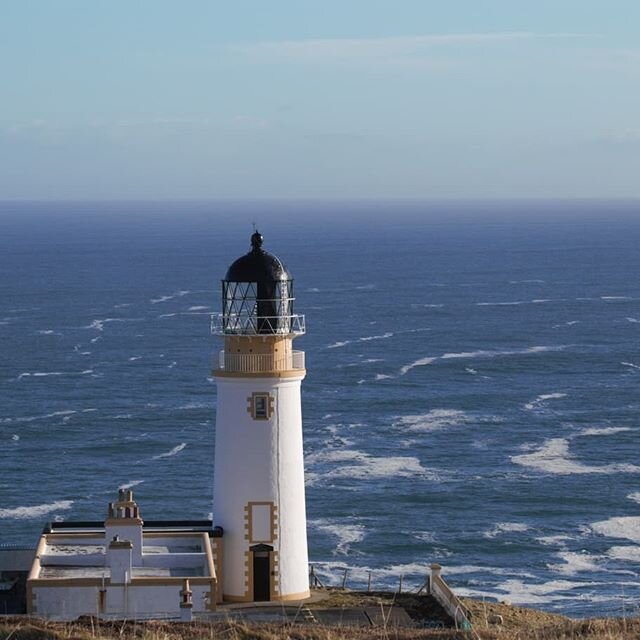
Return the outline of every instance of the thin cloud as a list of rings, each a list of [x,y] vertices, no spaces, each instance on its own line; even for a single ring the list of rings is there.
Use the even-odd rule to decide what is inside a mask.
[[[608,146],[622,146],[637,147],[640,143],[640,129],[636,128],[630,128],[614,131],[609,131],[600,136],[595,138],[595,143],[602,143]]]
[[[589,34],[569,33],[541,33],[521,31],[507,32],[465,33],[372,38],[352,38],[271,41],[233,45],[227,48],[233,53],[262,61],[269,60],[304,62],[328,62],[407,61],[428,58],[441,49],[455,45],[477,45],[507,42],[590,37]],[[436,64],[439,60],[435,55],[433,60]]]

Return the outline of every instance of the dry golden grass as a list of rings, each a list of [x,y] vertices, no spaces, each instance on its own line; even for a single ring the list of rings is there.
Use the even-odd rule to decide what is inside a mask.
[[[320,625],[261,624],[237,622],[204,624],[195,622],[186,624],[159,622],[134,623],[130,622],[104,623],[88,620],[71,623],[56,623],[33,619],[7,619],[0,624],[0,640],[205,640],[209,639],[244,640],[414,640],[422,639],[447,640],[513,640],[638,640],[640,636],[640,619],[599,619],[580,621],[563,620],[546,626],[498,627],[483,628],[479,624],[474,633],[452,630],[438,630],[383,627],[371,628],[336,627]]]
[[[34,618],[17,617],[0,619],[0,640],[272,640],[416,640],[420,639],[453,640],[640,640],[640,618],[618,619],[598,619],[575,621],[562,616],[528,608],[465,599],[465,605],[473,612],[474,632],[457,631],[453,629],[397,628],[392,626],[364,627],[333,626],[320,624],[260,623],[229,621],[181,623],[156,621],[146,622],[103,622],[87,617],[71,623],[52,622]],[[371,594],[337,591],[316,606],[322,607],[341,608],[382,606],[386,608],[394,604],[402,606],[419,625],[420,619],[433,619],[437,612],[429,598],[406,594],[375,593]],[[501,624],[491,624],[497,615],[501,617]]]
[[[210,639],[239,640],[414,640],[421,638],[449,640],[472,638],[468,634],[451,630],[431,631],[406,628],[338,627],[314,624],[302,625],[234,622],[205,624],[201,623],[168,623],[164,622],[128,623],[102,623],[87,621],[68,623],[55,623],[35,619],[27,620],[10,619],[0,624],[0,640],[206,640]]]

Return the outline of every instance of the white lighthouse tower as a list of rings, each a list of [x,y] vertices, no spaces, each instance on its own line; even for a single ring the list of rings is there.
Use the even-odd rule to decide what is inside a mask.
[[[214,371],[217,387],[213,520],[215,525],[223,528],[223,556],[221,576],[224,600],[231,601],[299,600],[309,596],[308,565],[300,389],[305,373],[304,352],[292,350],[293,338],[304,333],[304,317],[293,313],[293,280],[280,260],[262,249],[263,237],[256,231],[251,237],[252,251],[233,262],[222,282],[222,313],[213,317],[213,333],[224,337],[224,350],[220,352],[218,367]]]

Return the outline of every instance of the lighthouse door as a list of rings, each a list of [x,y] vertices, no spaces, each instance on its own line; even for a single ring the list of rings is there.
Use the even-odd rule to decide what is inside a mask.
[[[270,601],[271,592],[270,585],[271,569],[271,559],[273,548],[267,545],[262,544],[251,547],[253,558],[253,601]]]

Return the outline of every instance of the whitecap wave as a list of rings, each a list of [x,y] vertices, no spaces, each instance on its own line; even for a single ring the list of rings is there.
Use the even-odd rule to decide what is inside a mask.
[[[41,518],[49,514],[70,509],[75,502],[71,500],[62,500],[51,503],[32,506],[28,507],[24,506],[13,508],[4,508],[0,509],[0,519],[32,519]]]
[[[640,544],[640,517],[635,516],[610,517],[608,520],[592,523],[590,527],[594,532],[606,537],[627,539]]]
[[[55,376],[78,376],[92,374],[94,369],[89,369],[78,372],[24,372],[19,375],[15,380],[20,380],[31,377],[35,378]]]
[[[640,323],[640,320],[632,317],[627,317],[625,318],[628,322],[633,323]]]
[[[58,336],[62,335],[62,334],[53,330],[40,330],[36,332],[41,335],[58,335]]]
[[[416,367],[425,366],[443,360],[472,359],[489,359],[503,357],[561,351],[567,348],[565,344],[555,346],[534,346],[520,349],[506,350],[480,350],[467,352],[451,353],[446,353],[439,356],[430,356],[418,359],[400,368],[399,375],[404,375]]]
[[[133,480],[119,486],[118,489],[124,489],[122,490],[130,489],[143,483],[144,483],[144,480]]]
[[[613,435],[622,432],[632,431],[631,427],[604,427],[600,428],[596,427],[592,427],[581,430],[574,435],[579,436],[602,436]]]
[[[436,537],[434,533],[430,531],[413,531],[413,536],[417,539],[423,542],[430,543],[436,543]]]
[[[431,479],[437,479],[436,475],[423,467],[418,458],[414,457],[391,456],[387,457],[376,457],[357,450],[329,449],[307,456],[306,460],[307,466],[310,470],[307,476],[307,484],[314,484],[319,480],[346,478],[365,480],[387,478],[412,478],[419,477]],[[318,473],[313,472],[313,466],[320,464],[326,465],[328,463],[339,463],[332,469]]]
[[[402,366],[399,371],[399,375],[405,375],[414,368],[431,364],[439,359],[439,357],[425,357],[417,360],[407,365]]]
[[[64,410],[50,413],[32,416],[19,417],[13,418],[5,418],[0,420],[0,423],[8,423],[13,422],[20,423],[24,422],[27,423],[35,421],[40,420],[57,417],[72,415],[78,412],[75,410]]]
[[[638,503],[640,503],[640,492],[634,492],[628,495],[627,494],[627,498]]]
[[[633,363],[627,362],[621,362],[620,364],[624,366],[628,367],[635,370],[640,370],[640,366]]]
[[[633,546],[628,545],[626,546],[614,546],[609,549],[606,554],[609,559],[618,560],[629,562],[640,563],[640,546],[633,545]]]
[[[192,401],[176,407],[176,410],[183,410],[206,409],[210,409],[212,405],[211,400],[206,400],[204,401]]]
[[[449,427],[458,426],[468,423],[473,419],[463,411],[452,409],[434,409],[424,414],[420,414],[400,416],[393,424],[394,427],[401,428],[407,428],[411,431],[422,432],[427,432],[439,430]]]
[[[568,541],[574,540],[575,538],[571,536],[567,535],[553,535],[549,536],[536,537],[536,540],[542,544],[548,546],[559,546],[564,547]]]
[[[498,584],[495,588],[500,592],[499,599],[507,599],[514,604],[530,605],[535,604],[543,604],[561,600],[574,599],[569,595],[560,595],[577,588],[583,588],[589,584],[593,585],[595,583],[586,583],[582,581],[554,580],[539,584],[526,583],[521,580],[515,579],[510,579]]]
[[[573,321],[569,321],[562,323],[553,325],[552,329],[553,328],[560,328],[564,326],[572,326],[581,322],[577,320],[571,320]]]
[[[442,571],[448,575],[466,575],[478,573],[479,574],[487,574],[503,576],[517,576],[521,577],[534,578],[534,575],[520,570],[489,566],[467,565],[461,565],[457,566],[448,566]]]
[[[629,296],[601,296],[600,299],[604,301],[621,301],[632,300],[633,298]]]
[[[364,359],[353,362],[348,363],[343,365],[339,365],[335,368],[347,368],[360,366],[364,364],[370,364],[375,363],[384,362],[384,358],[370,358]]]
[[[386,339],[394,336],[394,332],[388,332],[378,335],[374,335],[362,337],[356,339],[350,340],[339,341],[331,344],[326,347],[328,349],[340,348],[349,344],[361,342],[366,342],[376,340]]]
[[[171,457],[174,456],[183,450],[188,444],[184,442],[172,448],[169,452],[162,453],[152,457],[153,461],[154,460]]]
[[[129,361],[131,362],[139,360],[143,357],[141,356],[131,356],[133,357],[129,357],[128,360]]]
[[[569,551],[561,551],[555,555],[564,562],[560,563],[547,565],[550,570],[562,574],[572,576],[580,572],[597,572],[600,568],[598,562],[601,558],[598,556],[593,556],[587,553],[580,553]]]
[[[334,555],[348,555],[351,550],[351,545],[361,542],[364,539],[366,531],[364,526],[360,524],[341,524],[324,519],[309,520],[310,527],[319,530],[320,532],[329,534],[336,537],[338,540],[337,546],[333,552]]]
[[[561,399],[567,397],[567,393],[560,393],[556,392],[556,393],[543,394],[538,396],[532,401],[524,405],[525,409],[533,411],[542,408],[545,403],[550,400],[557,399]]]
[[[162,295],[157,298],[153,298],[149,301],[153,304],[161,303],[180,297],[182,297],[191,293],[191,291],[187,290],[183,290],[170,294],[166,295]]]
[[[515,533],[519,533],[528,531],[530,527],[523,523],[505,522],[495,523],[492,529],[484,532],[483,536],[487,538],[495,538],[502,534]]]
[[[108,323],[119,322],[135,322],[142,321],[144,318],[106,318],[102,319],[95,319],[88,325],[81,328],[88,329],[93,329],[102,332],[104,329],[104,325]]]
[[[627,473],[640,473],[640,467],[635,465],[626,463],[620,464],[612,464],[597,466],[584,464],[572,458],[569,452],[569,440],[562,438],[555,438],[545,441],[539,449],[531,453],[526,453],[510,457],[511,461],[516,464],[534,469],[542,472],[560,475],[581,474],[604,474]]]
[[[27,377],[41,377],[54,376],[58,376],[67,375],[63,372],[23,372],[17,376],[16,380],[20,380]]]

